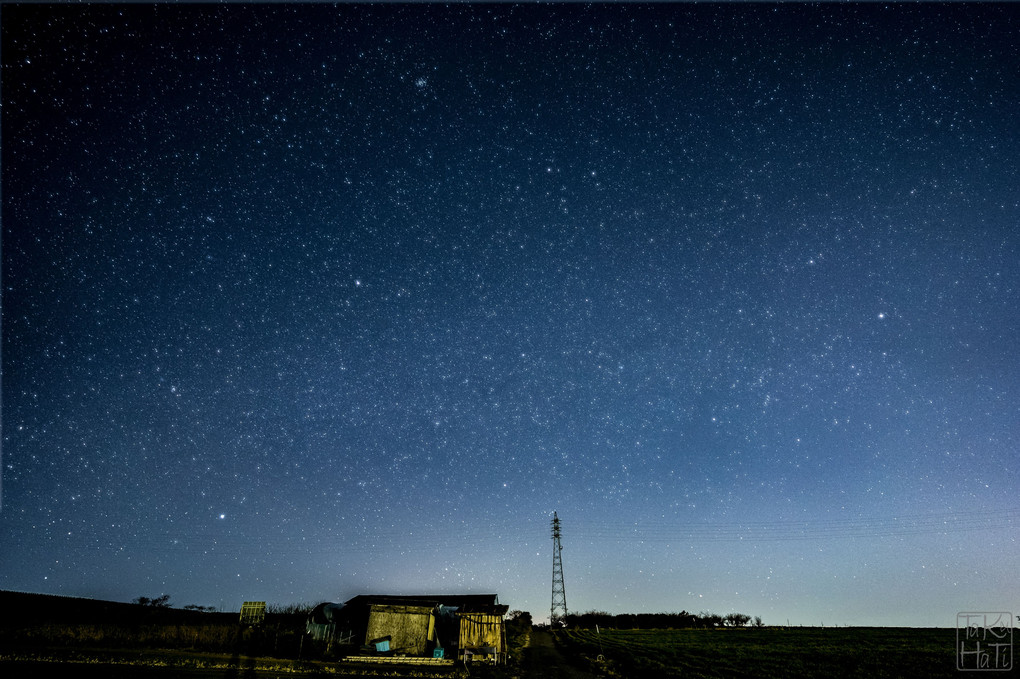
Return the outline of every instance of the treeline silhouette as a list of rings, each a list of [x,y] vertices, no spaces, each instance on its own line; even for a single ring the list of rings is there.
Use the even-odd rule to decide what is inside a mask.
[[[51,647],[123,649],[156,649],[218,653],[243,653],[247,655],[273,655],[280,658],[310,657],[313,649],[304,642],[306,614],[304,605],[269,606],[263,623],[256,627],[239,624],[239,612],[211,612],[212,606],[189,605],[181,609],[169,607],[170,596],[138,597],[131,603],[127,603],[6,591],[0,591],[0,650]]]
[[[693,614],[686,611],[670,613],[611,614],[602,611],[590,611],[580,614],[569,614],[562,620],[567,628],[593,629],[597,626],[601,628],[630,629],[672,629],[695,628],[742,627],[752,621],[751,616],[740,613],[731,613],[726,615],[704,612]],[[756,616],[753,620],[754,626],[762,627],[761,618]]]

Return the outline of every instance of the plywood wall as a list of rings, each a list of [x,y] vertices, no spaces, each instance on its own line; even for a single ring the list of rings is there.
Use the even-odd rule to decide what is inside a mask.
[[[428,642],[435,639],[435,623],[431,608],[410,606],[372,605],[371,604],[366,635],[366,642],[390,635],[390,650],[397,654],[424,655],[428,649]]]

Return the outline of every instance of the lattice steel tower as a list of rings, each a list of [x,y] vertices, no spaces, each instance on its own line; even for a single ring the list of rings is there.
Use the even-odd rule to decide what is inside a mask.
[[[553,559],[552,592],[550,625],[554,626],[565,619],[567,614],[561,553],[561,526],[556,511],[552,519]]]

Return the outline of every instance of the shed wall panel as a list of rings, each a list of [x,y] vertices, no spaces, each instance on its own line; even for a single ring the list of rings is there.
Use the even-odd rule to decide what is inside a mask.
[[[395,654],[424,655],[434,630],[434,623],[432,609],[423,607],[371,605],[366,634],[366,642],[386,636],[391,637],[390,648]]]
[[[460,624],[459,647],[463,649],[483,647],[494,647],[499,654],[505,652],[503,629],[503,616],[480,613],[458,613]]]

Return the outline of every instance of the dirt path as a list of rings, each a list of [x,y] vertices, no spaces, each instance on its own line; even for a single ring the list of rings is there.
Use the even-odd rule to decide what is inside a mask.
[[[522,666],[524,679],[595,679],[595,676],[576,667],[561,653],[549,631],[537,630],[531,632],[529,647],[525,648]]]

